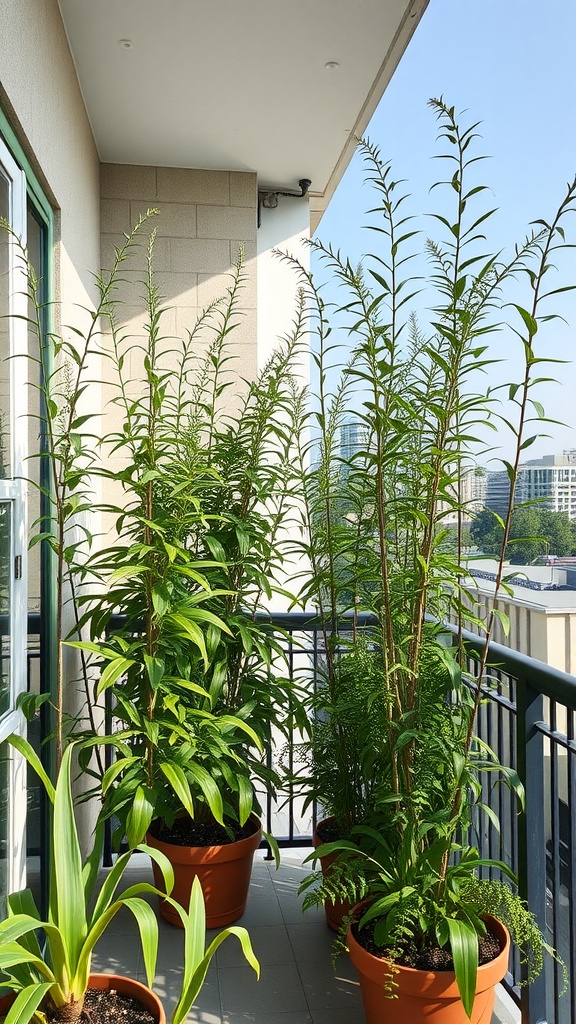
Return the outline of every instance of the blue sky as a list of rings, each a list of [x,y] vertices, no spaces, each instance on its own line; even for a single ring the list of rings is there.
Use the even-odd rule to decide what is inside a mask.
[[[440,0],[432,0],[366,132],[386,159],[392,159],[396,177],[407,178],[413,212],[426,213],[437,203],[429,188],[443,166],[435,160],[437,123],[427,104],[428,97],[441,95],[458,110],[464,110],[463,123],[481,120],[479,151],[491,157],[477,166],[478,181],[490,185],[498,211],[489,225],[490,248],[495,250],[524,239],[530,222],[539,217],[551,218],[576,170],[576,0]],[[376,235],[360,230],[371,202],[367,189],[362,187],[363,171],[360,159],[354,158],[320,225],[319,237],[339,247],[355,261],[375,244]],[[548,413],[569,423],[567,428],[549,427],[554,439],[542,439],[525,454],[530,458],[576,446],[576,363],[555,370],[563,385],[544,387],[540,395]],[[553,324],[541,341],[547,354],[569,360],[576,360],[576,299],[569,297],[560,309],[571,325]],[[512,377],[519,366],[510,350],[510,366],[497,371],[505,379]],[[576,255],[570,254],[563,263],[576,284]],[[576,215],[567,227],[576,242]]]

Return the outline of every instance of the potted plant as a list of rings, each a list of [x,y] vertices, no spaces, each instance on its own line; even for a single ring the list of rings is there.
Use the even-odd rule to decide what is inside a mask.
[[[102,832],[100,827],[90,856],[82,863],[71,794],[71,765],[74,743],[65,748],[56,786],[52,785],[33,749],[21,737],[11,736],[10,741],[28,760],[43,782],[54,810],[51,843],[51,878],[48,919],[43,921],[28,890],[8,896],[8,917],[0,923],[0,969],[4,977],[0,987],[10,989],[15,994],[4,1002],[7,1024],[26,1024],[33,1019],[58,1022],[80,1021],[87,991],[110,992],[118,1015],[125,1012],[124,997],[145,1006],[152,1014],[155,1024],[166,1024],[162,1003],[151,990],[154,978],[158,943],[157,918],[142,894],[158,892],[153,885],[140,881],[117,895],[117,889],[132,854],[120,855],[98,893],[96,883],[100,864]],[[172,1017],[172,1024],[183,1024],[203,982],[213,953],[229,934],[235,934],[240,940],[245,957],[258,974],[259,968],[244,928],[225,929],[204,952],[205,917],[201,885],[197,881],[192,891],[187,911],[175,904],[186,934],[181,995]],[[116,975],[91,975],[91,960],[95,945],[122,906],[131,911],[138,925],[148,986]],[[159,851],[139,847],[148,852],[162,872],[167,893],[171,892],[173,877],[169,863]],[[98,1024],[98,997],[92,1004],[90,1019]],[[38,931],[43,931],[44,942],[39,942]]]
[[[277,350],[254,383],[244,382],[239,396],[228,343],[237,318],[242,276],[241,256],[226,296],[203,313],[195,330],[179,343],[162,337],[162,303],[153,279],[153,231],[147,257],[146,292],[148,319],[145,339],[129,337],[117,326],[117,309],[109,298],[111,380],[121,427],[101,442],[103,485],[122,489],[116,504],[103,508],[115,526],[112,544],[89,555],[80,569],[84,586],[80,624],[90,639],[69,641],[97,664],[96,699],[108,698],[119,727],[104,741],[117,755],[102,775],[94,771],[103,797],[101,820],[115,821],[115,842],[136,846],[147,835],[149,844],[169,853],[178,867],[173,896],[187,905],[192,878],[202,874],[209,928],[236,920],[244,910],[253,854],[261,839],[256,790],[278,783],[264,753],[274,727],[283,730],[292,687],[285,678],[280,634],[257,616],[279,585],[283,530],[290,512],[292,426],[288,412],[298,331]],[[84,730],[80,764],[89,771],[89,753],[102,739]],[[228,894],[219,872],[231,866],[235,876]],[[169,900],[161,912],[176,925],[180,921]],[[128,365],[141,365],[142,375],[127,376]],[[219,863],[218,883],[211,879]]]
[[[497,616],[507,625],[495,599],[506,585],[504,562],[520,461],[545,415],[533,392],[545,360],[537,348],[537,332],[554,319],[549,300],[572,286],[547,289],[553,266],[565,245],[564,220],[576,205],[576,183],[572,183],[552,221],[541,221],[507,260],[486,253],[485,225],[494,210],[474,209],[487,187],[470,180],[478,157],[473,155],[476,126],[461,128],[452,107],[433,99],[451,170],[444,184],[456,207],[444,204],[434,216],[447,238],[427,241],[421,257],[413,246],[418,233],[405,209],[407,198],[391,169],[368,142],[361,146],[377,196],[378,236],[387,247],[358,269],[318,241],[311,244],[348,295],[340,308],[343,325],[358,340],[328,416],[326,401],[316,416],[322,443],[328,452],[327,428],[344,415],[346,394],[354,400],[362,435],[347,468],[345,504],[328,503],[333,541],[320,547],[303,594],[326,604],[328,629],[333,631],[335,593],[347,593],[347,608],[373,613],[367,641],[381,665],[365,702],[365,720],[382,726],[377,794],[368,817],[354,826],[351,840],[320,845],[316,857],[341,855],[316,893],[309,891],[307,901],[348,898],[366,901],[356,912],[347,938],[354,961],[359,964],[358,945],[377,954],[366,985],[365,1006],[370,1024],[408,1012],[403,992],[404,965],[420,977],[421,994],[430,991],[432,1004],[420,1003],[415,1020],[429,1019],[439,990],[455,982],[451,1006],[459,1022],[464,1011],[474,1022],[488,1020],[490,996],[475,999],[476,979],[493,973],[478,965],[478,948],[490,930],[496,936],[494,963],[503,977],[508,939],[491,918],[505,911],[514,937],[532,944],[536,969],[546,944],[521,901],[503,879],[496,885],[476,876],[487,866],[466,839],[475,806],[482,815],[479,799],[481,774],[491,771],[523,797],[519,782],[475,736],[475,722],[488,666],[489,643]],[[461,490],[462,467],[488,446],[484,425],[511,430],[513,455],[504,463],[510,480],[510,510],[502,522],[503,545],[496,573],[495,598],[485,622],[476,618],[462,555],[463,520],[468,509]],[[481,392],[479,373],[494,363],[486,349],[488,336],[499,330],[519,338],[523,365],[519,382],[505,385],[509,407],[500,412],[494,401],[497,387]],[[324,360],[330,329],[322,295],[309,275],[304,281],[315,312],[322,391],[328,376]],[[461,629],[466,621],[484,635],[483,653],[473,674],[466,665]],[[430,317],[429,330],[404,312],[421,288]],[[413,960],[423,950],[448,967],[438,983]],[[442,622],[456,622],[456,644],[448,648]],[[490,865],[504,877],[510,874],[505,864]],[[433,268],[423,284],[424,256]],[[406,265],[421,260],[412,277]],[[309,513],[310,536],[318,523]],[[347,643],[355,641],[353,617]],[[401,1002],[384,1002],[391,993]]]

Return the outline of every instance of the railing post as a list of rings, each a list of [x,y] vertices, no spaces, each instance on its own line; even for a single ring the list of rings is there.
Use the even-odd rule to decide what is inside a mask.
[[[518,773],[525,789],[525,809],[520,813],[518,823],[518,879],[520,896],[527,901],[542,933],[546,933],[546,836],[545,813],[544,742],[542,732],[535,726],[544,719],[544,700],[542,694],[531,686],[526,678],[517,678],[517,759]],[[521,989],[521,1007],[523,1024],[546,1024],[546,979],[544,969],[535,981]]]

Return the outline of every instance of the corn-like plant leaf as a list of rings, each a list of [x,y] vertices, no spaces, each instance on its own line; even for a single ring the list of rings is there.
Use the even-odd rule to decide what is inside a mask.
[[[44,983],[40,984],[35,984],[21,990],[17,995],[15,1001],[7,1014],[4,1024],[29,1024],[33,1018],[36,1011],[52,987],[51,983]]]
[[[74,745],[70,744],[64,752],[55,792],[52,861],[52,882],[54,889],[51,906],[54,922],[59,928],[67,955],[69,972],[73,975],[87,931],[86,910],[82,880],[82,860],[74,814],[71,790],[71,761]]]
[[[461,920],[446,918],[450,937],[450,942],[457,985],[467,1018],[471,1018],[475,994],[478,965],[478,937],[474,927]]]

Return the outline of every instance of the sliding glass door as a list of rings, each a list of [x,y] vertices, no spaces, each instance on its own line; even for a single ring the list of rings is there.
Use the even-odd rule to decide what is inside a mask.
[[[25,724],[22,713],[17,709],[18,695],[26,690],[27,680],[26,663],[27,637],[26,575],[27,522],[26,515],[27,383],[27,282],[21,246],[26,244],[26,184],[24,175],[0,139],[0,262],[0,916],[6,892],[21,887],[25,879],[26,770],[21,758],[8,748],[4,741],[11,733],[25,734]]]

